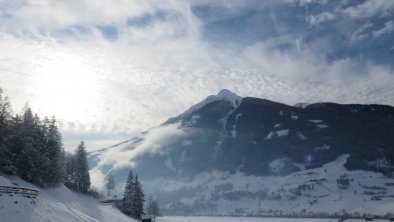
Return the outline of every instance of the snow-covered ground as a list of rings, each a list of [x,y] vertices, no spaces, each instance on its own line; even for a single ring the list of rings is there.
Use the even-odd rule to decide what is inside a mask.
[[[363,171],[349,171],[343,166],[348,156],[344,155],[336,160],[321,167],[293,173],[287,176],[265,176],[261,177],[244,174],[240,172],[233,174],[218,171],[207,173],[202,173],[189,180],[160,180],[155,182],[155,187],[148,187],[154,184],[146,184],[148,190],[161,189],[162,195],[157,196],[162,202],[162,210],[182,215],[184,214],[178,209],[184,209],[186,215],[218,215],[241,216],[282,215],[298,215],[309,216],[315,214],[337,214],[350,213],[356,216],[371,215],[385,215],[394,213],[394,179],[386,177],[379,173]],[[178,202],[163,202],[169,195],[178,197]],[[342,177],[348,180],[348,185],[343,186],[336,181]],[[272,162],[272,167],[276,168],[281,167],[280,161]]]
[[[82,222],[111,221],[124,222],[136,221],[123,214],[116,208],[99,204],[97,199],[84,195],[73,192],[62,185],[57,188],[47,189],[41,189],[15,176],[0,176],[0,186],[15,186],[15,183],[22,187],[24,187],[39,190],[39,196],[34,200],[15,194],[2,194],[0,197],[0,221],[9,222],[28,222],[54,221],[59,222],[71,222],[75,221]]]
[[[308,218],[273,218],[269,217],[265,218],[253,217],[186,217],[181,216],[177,217],[160,217],[156,219],[156,222],[336,222],[339,220],[337,219],[330,219]],[[351,222],[364,221],[363,219],[351,219],[347,220],[344,220],[347,222]],[[377,222],[380,221],[389,221],[387,220],[373,220]]]

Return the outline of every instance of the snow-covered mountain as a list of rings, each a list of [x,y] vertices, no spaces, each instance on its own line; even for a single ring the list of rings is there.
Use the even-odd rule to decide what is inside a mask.
[[[96,222],[106,222],[114,221],[125,222],[136,221],[120,212],[118,209],[108,205],[106,206],[99,204],[97,199],[85,195],[72,192],[63,185],[57,188],[47,189],[41,189],[15,176],[0,176],[0,186],[23,187],[40,191],[38,197],[34,199],[23,196],[19,194],[7,193],[0,193],[0,221],[27,222],[25,221],[36,222],[48,221],[67,222],[79,222],[83,221]]]
[[[348,211],[356,212],[383,213],[386,208],[380,207],[394,201],[394,193],[391,189],[394,157],[394,107],[382,105],[371,105],[320,103],[291,106],[263,99],[247,97],[242,98],[227,90],[222,90],[219,94],[211,96],[179,115],[166,121],[161,125],[142,133],[140,137],[133,138],[117,145],[90,153],[91,172],[94,184],[103,187],[103,177],[112,172],[118,182],[117,190],[120,194],[127,173],[131,168],[140,175],[147,192],[156,195],[160,201],[165,214],[227,214],[252,215],[273,214],[280,211],[290,213],[324,212],[329,213]],[[336,181],[342,177],[352,180],[349,186],[341,187]],[[374,191],[367,187],[380,187]],[[333,208],[326,208],[331,204]]]

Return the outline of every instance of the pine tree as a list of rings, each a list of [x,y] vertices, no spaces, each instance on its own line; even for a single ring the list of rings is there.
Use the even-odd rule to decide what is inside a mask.
[[[120,209],[126,214],[137,219],[140,219],[142,214],[144,213],[144,194],[140,183],[137,174],[134,178],[134,176],[132,171],[130,171],[126,182],[123,199],[122,206],[120,206]]]
[[[133,199],[134,180],[134,176],[132,170],[130,170],[125,186],[124,192],[123,203],[121,207],[121,209],[125,214],[130,215],[131,215],[131,211]]]
[[[37,114],[33,115],[32,111],[27,104],[21,117],[17,115],[12,117],[11,108],[7,98],[3,96],[1,88],[0,91],[0,172],[11,174],[17,174],[23,179],[43,187],[52,186],[64,181],[65,153],[63,148],[61,135],[57,127],[55,117],[50,121],[46,118],[42,122]]]
[[[76,190],[76,166],[75,155],[70,154],[66,154],[65,158],[66,166],[66,172],[65,185],[69,188]]]
[[[11,127],[11,131],[12,129],[10,140],[8,146],[9,154],[8,158],[12,166],[11,167],[10,173],[13,174],[17,174],[19,170],[18,171],[17,161],[19,157],[20,153],[22,149],[22,137],[23,121],[20,115],[14,115],[16,116],[12,118]]]
[[[75,156],[75,184],[76,190],[82,193],[87,193],[90,187],[91,183],[90,181],[89,170],[86,151],[85,148],[83,140],[78,147]]]
[[[112,174],[109,174],[106,179],[106,183],[105,185],[108,191],[107,196],[110,196],[110,190],[113,190],[115,187],[115,183],[114,178]]]
[[[15,174],[16,170],[14,165],[15,153],[13,153],[12,144],[11,142],[13,134],[12,121],[13,123],[11,107],[7,97],[2,96],[3,91],[0,87],[0,172],[11,174]]]
[[[141,185],[138,178],[138,175],[136,175],[134,179],[134,185],[132,195],[132,201],[131,212],[131,216],[137,219],[141,219],[141,215],[145,214],[144,213],[144,201],[145,203],[144,194]]]
[[[23,117],[20,142],[21,142],[21,149],[19,154],[17,160],[18,175],[23,179],[27,180],[27,181],[35,183],[37,178],[37,169],[38,151],[36,146],[35,135],[35,123],[33,115],[31,109],[28,107],[26,107],[24,112]]]
[[[33,160],[36,168],[35,169],[35,177],[33,181],[31,182],[38,184],[39,186],[46,187],[48,178],[47,177],[53,169],[52,167],[52,169],[48,167],[49,163],[49,161],[47,157],[47,150],[45,149],[46,145],[45,137],[46,127],[37,114],[36,113],[33,117],[33,122],[34,122],[32,131],[33,145],[36,155],[35,159]]]
[[[45,155],[48,162],[46,166],[48,171],[46,183],[49,185],[54,185],[60,182],[64,182],[65,172],[64,154],[64,150],[62,144],[62,138],[57,126],[55,117],[52,117],[51,121],[45,120],[46,129],[45,138]]]

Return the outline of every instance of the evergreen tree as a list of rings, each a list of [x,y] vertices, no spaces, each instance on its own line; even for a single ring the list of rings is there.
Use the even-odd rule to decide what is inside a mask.
[[[45,137],[44,135],[45,141],[44,150],[47,163],[45,167],[48,173],[46,174],[47,176],[46,183],[49,185],[53,185],[64,181],[65,174],[64,151],[62,144],[62,138],[57,126],[55,117],[52,117],[51,121],[45,120],[46,130]]]
[[[20,140],[21,144],[20,152],[18,156],[17,161],[18,175],[23,179],[35,183],[37,178],[37,169],[38,151],[36,146],[35,135],[35,121],[31,109],[28,107],[26,107],[23,116],[21,132],[21,136]]]
[[[82,193],[88,193],[91,183],[90,181],[89,170],[86,151],[85,148],[83,140],[78,147],[75,156],[75,184],[76,190]]]
[[[138,179],[138,175],[134,176],[132,171],[130,171],[125,185],[124,195],[123,199],[122,204],[120,207],[121,211],[128,215],[137,219],[140,219],[142,214],[144,214],[144,194],[140,183]]]
[[[131,211],[133,199],[134,180],[134,176],[132,170],[130,170],[125,186],[124,192],[123,203],[121,207],[121,209],[125,214],[130,215],[131,215]]]
[[[145,203],[144,194],[141,185],[138,179],[138,175],[136,175],[134,179],[132,197],[131,216],[137,219],[141,219],[141,215],[144,214],[144,201]]]
[[[16,115],[16,116],[12,118],[11,127],[11,135],[8,142],[7,153],[6,153],[5,157],[10,165],[9,166],[7,171],[3,173],[14,174],[16,175],[19,172],[17,164],[17,161],[19,157],[22,147],[22,131],[23,123],[22,118],[18,115]]]
[[[11,107],[7,97],[4,97],[2,93],[4,93],[0,87],[0,172],[9,174],[13,174],[17,172],[14,165],[15,153],[13,153],[12,144],[11,142],[13,134],[12,123],[13,122],[12,115]]]
[[[37,114],[33,115],[32,111],[27,104],[21,116],[16,115],[13,119],[10,104],[7,98],[3,96],[1,88],[0,91],[0,172],[11,174],[17,174],[23,179],[43,187],[52,186],[64,181],[65,171],[65,154],[62,145],[62,138],[56,124],[56,119],[53,117],[50,121],[46,118],[42,122]]]
[[[115,187],[115,183],[114,178],[112,174],[109,174],[106,178],[106,182],[105,187],[106,185],[107,191],[108,191],[107,196],[110,196],[110,190],[113,190]]]
[[[50,163],[47,157],[47,152],[45,148],[46,146],[46,139],[45,137],[46,127],[40,119],[38,115],[36,113],[33,117],[33,122],[34,122],[32,131],[33,145],[36,155],[34,159],[33,159],[35,167],[35,177],[32,182],[38,184],[39,186],[46,187],[48,178],[47,179],[47,175],[54,169],[47,167]]]
[[[65,185],[69,188],[76,190],[76,165],[75,156],[71,154],[66,154],[65,158],[66,166],[66,172]]]

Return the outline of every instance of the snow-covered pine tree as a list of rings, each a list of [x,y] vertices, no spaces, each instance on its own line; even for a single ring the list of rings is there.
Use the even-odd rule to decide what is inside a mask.
[[[16,170],[14,164],[15,155],[12,148],[11,144],[13,134],[12,121],[13,123],[11,107],[7,97],[3,96],[3,92],[0,87],[0,172],[8,174],[12,174],[16,173]]]
[[[144,194],[140,183],[138,177],[138,176],[137,174],[134,178],[134,183],[132,195],[132,201],[131,212],[131,216],[137,219],[141,219],[141,215],[144,214],[144,201],[145,203]]]
[[[19,157],[22,147],[22,136],[23,120],[21,116],[17,115],[14,115],[16,116],[12,118],[12,128],[11,126],[12,131],[10,140],[8,145],[9,145],[8,149],[10,152],[8,158],[12,164],[11,169],[9,173],[12,174],[17,174],[19,170],[18,171],[18,166],[17,161]]]
[[[122,212],[123,212],[128,215],[131,215],[131,211],[133,199],[134,180],[134,176],[132,170],[130,170],[125,186],[124,191],[123,202],[122,206],[120,206]]]
[[[18,116],[12,117],[11,107],[7,97],[4,97],[0,88],[0,172],[8,174],[17,174],[22,178],[28,181],[44,187],[55,185],[63,181],[64,175],[64,151],[62,147],[61,135],[56,125],[56,120],[54,116],[50,122],[46,117],[42,122],[37,114],[33,115],[32,111],[26,104],[22,117]]]
[[[60,182],[64,182],[65,173],[64,158],[64,150],[62,144],[62,138],[57,126],[55,117],[52,117],[51,121],[46,123],[47,125],[47,129],[45,137],[46,138],[45,151],[48,163],[47,165],[49,174],[47,174],[47,180],[45,181],[47,185],[52,186]]]
[[[38,151],[36,147],[35,134],[35,121],[31,109],[28,107],[26,107],[23,116],[20,141],[21,145],[21,149],[17,161],[18,174],[21,178],[30,182],[37,183],[37,169]]]
[[[34,124],[32,133],[34,142],[34,146],[36,154],[36,158],[34,161],[35,167],[35,178],[33,182],[39,185],[39,186],[46,187],[47,183],[46,182],[48,179],[48,175],[55,169],[53,169],[47,166],[50,164],[47,155],[48,151],[46,149],[46,127],[44,123],[42,122],[37,114],[35,114],[33,118]]]
[[[69,188],[76,190],[76,164],[75,155],[71,154],[66,154],[65,156],[66,172],[65,185]]]
[[[79,192],[84,193],[88,193],[91,184],[90,179],[88,163],[87,158],[86,149],[83,140],[79,145],[76,152],[75,157],[75,182],[76,190]]]

